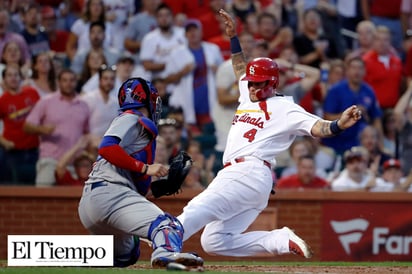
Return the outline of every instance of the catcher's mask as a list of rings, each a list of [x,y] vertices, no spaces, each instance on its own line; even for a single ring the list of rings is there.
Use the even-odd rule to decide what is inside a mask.
[[[272,59],[260,57],[261,58],[256,58],[251,61],[247,64],[246,71],[246,76],[241,79],[243,81],[247,81],[257,83],[261,82],[265,82],[265,85],[256,92],[256,97],[260,100],[264,100],[274,94],[278,85],[279,79],[279,69],[277,64]]]
[[[149,113],[151,120],[157,124],[159,118],[161,113],[162,107],[162,102],[157,90],[150,81],[138,77],[136,78],[131,78],[127,80],[123,83],[119,89],[118,96],[118,101],[121,112],[130,109],[136,109],[142,107],[146,107]]]

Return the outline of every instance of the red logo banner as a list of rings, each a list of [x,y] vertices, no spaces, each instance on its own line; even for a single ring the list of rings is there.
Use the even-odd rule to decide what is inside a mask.
[[[322,210],[323,215],[322,222],[322,252],[321,257],[323,261],[410,261],[412,258],[412,209],[409,204],[405,203],[347,203],[332,202],[330,203],[324,203]]]

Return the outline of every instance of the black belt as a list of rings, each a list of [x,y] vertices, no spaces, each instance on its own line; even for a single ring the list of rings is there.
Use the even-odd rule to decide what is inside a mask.
[[[238,157],[240,158],[236,158],[234,161],[237,163],[244,162],[246,161],[246,158],[242,157]],[[264,160],[263,159],[263,164],[271,169],[271,164],[268,162]],[[233,164],[230,162],[228,162],[224,164],[224,168],[228,167],[229,166]]]
[[[107,183],[102,181],[103,182],[99,182],[91,183],[91,190],[95,189],[96,188],[103,186],[107,186],[108,185]]]

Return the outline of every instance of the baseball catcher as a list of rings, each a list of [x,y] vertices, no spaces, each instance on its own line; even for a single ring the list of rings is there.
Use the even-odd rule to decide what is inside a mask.
[[[203,266],[203,259],[195,254],[182,252],[184,229],[176,217],[164,211],[145,197],[151,188],[152,176],[163,178],[169,173],[165,183],[154,183],[153,193],[158,197],[172,194],[178,191],[187,173],[185,166],[191,164],[191,159],[183,155],[172,163],[171,167],[154,162],[156,149],[156,138],[158,134],[157,124],[161,109],[161,101],[157,89],[148,81],[142,78],[130,78],[121,85],[118,92],[119,114],[112,122],[105,134],[99,147],[99,155],[86,183],[79,205],[79,216],[84,227],[92,234],[103,234],[114,235],[114,243],[113,265],[117,267],[126,267],[136,263],[140,255],[140,240],[149,241],[153,249],[151,256],[151,265],[155,268],[166,267],[170,262],[182,264],[189,267]]]
[[[154,197],[158,198],[165,195],[170,195],[178,193],[181,188],[181,186],[186,177],[189,172],[193,162],[192,158],[185,152],[181,150],[172,160],[169,168],[169,172],[167,176],[161,179],[151,182],[151,190]]]

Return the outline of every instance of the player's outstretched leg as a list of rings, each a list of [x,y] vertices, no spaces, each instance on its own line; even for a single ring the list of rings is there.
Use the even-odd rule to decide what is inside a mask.
[[[308,258],[312,257],[313,253],[313,252],[309,245],[302,239],[295,234],[292,230],[287,227],[284,227],[287,231],[289,235],[289,249],[291,253],[307,258]]]
[[[154,250],[152,254],[151,261],[152,267],[158,268],[167,266],[170,262],[174,262],[182,264],[186,266],[195,267],[203,265],[203,259],[195,254],[189,253],[181,253],[183,242],[182,242],[184,230],[180,222],[176,218],[166,212],[164,215],[159,215],[152,223],[149,229],[149,239],[152,241]]]

